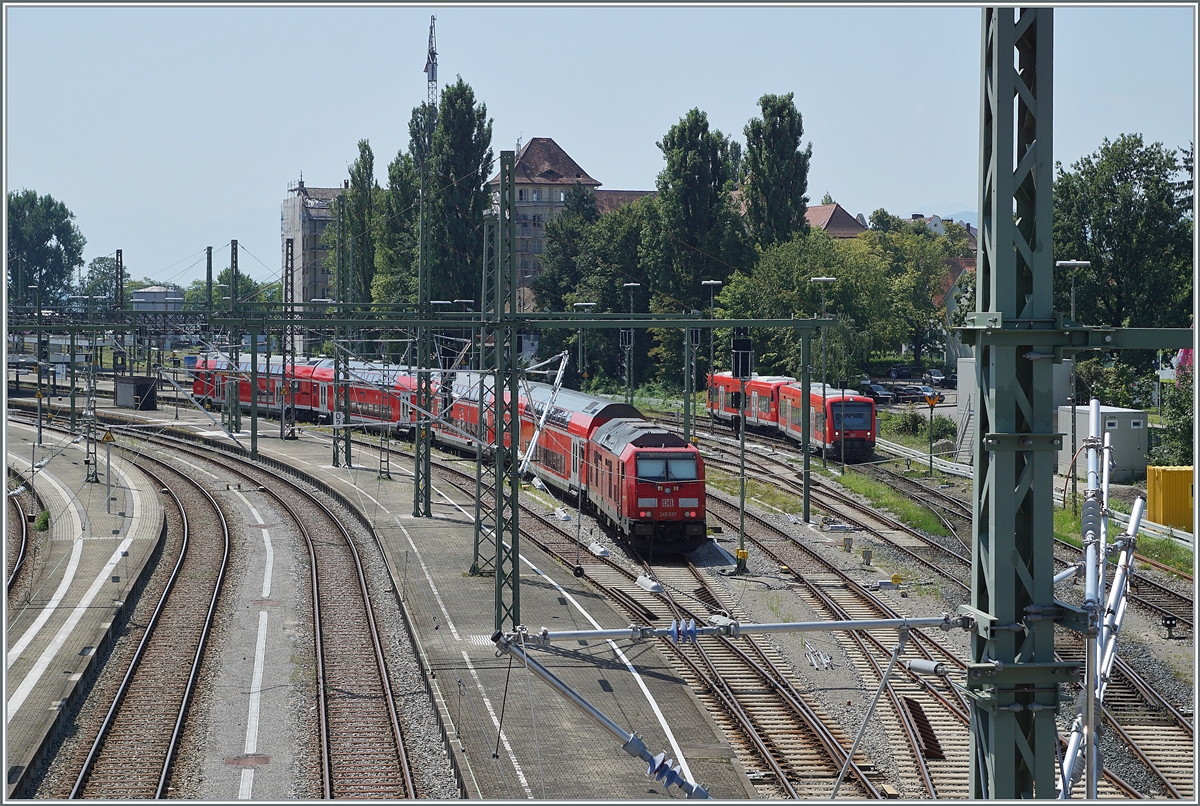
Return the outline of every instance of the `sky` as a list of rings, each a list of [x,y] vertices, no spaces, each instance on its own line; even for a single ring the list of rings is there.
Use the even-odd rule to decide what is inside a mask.
[[[84,260],[122,252],[132,278],[185,284],[204,277],[203,249],[214,246],[214,272],[227,265],[231,238],[239,241],[239,269],[260,282],[279,278],[280,208],[292,181],[330,188],[343,182],[363,137],[372,143],[377,180],[386,183],[386,164],[407,146],[410,111],[427,98],[425,59],[431,14],[435,15],[440,84],[464,78],[493,119],[493,149],[498,153],[534,136],[551,137],[606,189],[652,189],[664,162],[656,142],[694,106],[707,114],[711,126],[740,141],[761,95],[793,92],[813,151],[809,179],[810,205],[828,193],[851,213],[936,214],[973,220],[978,203],[981,13],[978,6],[888,7],[633,7],[460,6],[62,7],[4,6],[4,176],[7,191],[28,188],[66,203],[87,241]],[[1127,132],[1179,149],[1195,139],[1196,18],[1192,6],[1064,6],[1055,10],[1054,159],[1067,166]]]

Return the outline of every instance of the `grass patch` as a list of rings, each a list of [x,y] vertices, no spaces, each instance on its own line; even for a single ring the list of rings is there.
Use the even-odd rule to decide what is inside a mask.
[[[1152,537],[1143,534],[1138,538],[1137,549],[1138,554],[1190,575],[1193,570],[1193,551],[1185,546],[1172,540]],[[1054,513],[1054,536],[1078,548],[1082,548],[1081,527],[1080,517],[1069,508],[1063,509],[1055,508]],[[1120,532],[1120,526],[1110,522],[1110,536]],[[1110,499],[1110,504],[1115,503],[1115,499]]]
[[[860,474],[849,471],[845,476],[835,479],[839,484],[868,499],[875,507],[888,509],[902,522],[911,527],[941,536],[949,536],[949,532],[929,509],[911,500],[884,484],[875,481]]]
[[[773,486],[749,477],[746,480],[746,492],[747,500],[754,498],[786,513],[796,514],[802,512],[802,500]],[[739,477],[710,467],[705,468],[706,484],[735,497],[739,495]]]
[[[49,510],[42,510],[35,521],[33,527],[34,531],[44,531],[48,530],[50,522]]]

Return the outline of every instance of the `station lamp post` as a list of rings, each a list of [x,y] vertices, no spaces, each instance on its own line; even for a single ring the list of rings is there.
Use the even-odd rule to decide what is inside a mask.
[[[1071,393],[1069,397],[1071,413],[1071,454],[1073,458],[1077,448],[1076,409],[1077,399],[1076,376],[1075,364],[1077,360],[1077,355],[1071,359],[1070,387]],[[1071,319],[1074,323],[1076,314],[1075,307],[1075,276],[1077,268],[1091,268],[1091,261],[1055,261],[1055,268],[1071,268],[1071,280],[1070,311]],[[1067,468],[1072,477],[1072,512],[1077,512],[1078,501],[1077,494],[1077,475],[1073,468]]]
[[[824,424],[824,440],[827,444],[829,426],[826,415],[826,390],[827,378],[826,349],[826,335],[824,327],[821,333],[822,367],[822,396],[821,419]],[[822,296],[821,318],[824,319],[826,315],[826,285],[836,282],[836,277],[823,276],[810,278],[810,282],[820,284]],[[822,469],[827,468],[827,460],[825,448],[822,446]]]
[[[588,377],[586,361],[587,361],[586,350],[586,330],[582,327],[577,328],[578,352],[577,366],[582,378],[586,381]],[[576,312],[590,313],[597,303],[593,302],[574,302],[573,306]]]
[[[631,326],[624,331],[625,372],[626,378],[625,403],[632,405],[633,399],[633,374],[631,365],[634,330]],[[629,291],[630,313],[631,319],[633,314],[633,297],[635,288],[641,287],[641,283],[633,282],[623,283],[623,287]]]

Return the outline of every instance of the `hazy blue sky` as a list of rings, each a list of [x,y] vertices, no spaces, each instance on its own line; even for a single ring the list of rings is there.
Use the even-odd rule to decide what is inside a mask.
[[[608,189],[652,189],[664,161],[655,143],[693,106],[707,112],[711,125],[740,140],[762,94],[794,92],[813,151],[808,193],[813,204],[828,192],[853,214],[884,208],[897,215],[959,213],[977,208],[981,14],[977,7],[875,8],[587,8],[418,6],[347,8],[5,7],[5,181],[8,190],[31,188],[65,202],[87,240],[86,260],[121,249],[132,275],[185,283],[203,276],[202,250],[207,244],[222,250],[214,262],[225,267],[231,237],[243,247],[238,267],[260,281],[279,275],[280,205],[300,173],[311,187],[340,185],[363,137],[374,146],[377,178],[386,182],[386,165],[406,143],[409,114],[426,96],[424,64],[430,14],[436,14],[441,84],[462,76],[494,119],[494,150],[512,149],[519,137],[550,136]],[[1055,15],[1055,158],[1067,165],[1123,133],[1135,132],[1176,149],[1194,138],[1196,24],[1192,7],[1060,8]]]

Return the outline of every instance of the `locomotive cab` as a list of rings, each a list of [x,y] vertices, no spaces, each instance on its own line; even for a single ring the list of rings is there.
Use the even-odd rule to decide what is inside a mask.
[[[588,480],[588,497],[594,509],[627,537],[636,550],[679,553],[691,552],[707,541],[703,463],[698,450],[677,435],[644,421],[614,420],[598,428],[593,439],[593,468],[599,471]]]

